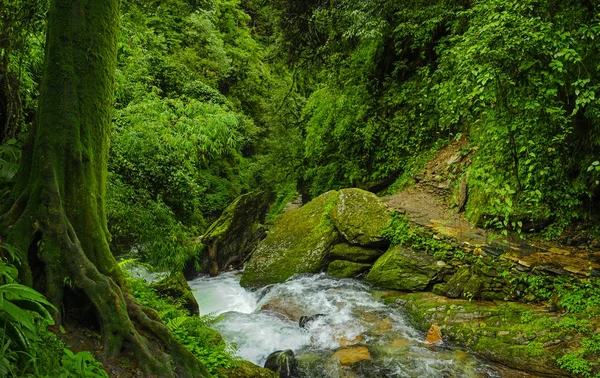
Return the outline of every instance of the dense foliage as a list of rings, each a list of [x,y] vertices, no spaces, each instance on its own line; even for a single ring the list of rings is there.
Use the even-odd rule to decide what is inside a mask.
[[[298,93],[309,93],[299,127],[304,135],[304,164],[301,177],[314,195],[332,188],[351,186],[368,186],[396,177],[417,157],[441,139],[450,141],[458,134],[465,134],[477,149],[468,176],[472,196],[469,205],[472,218],[491,213],[499,226],[506,227],[524,215],[556,219],[561,227],[577,219],[588,219],[597,213],[594,200],[598,193],[598,95],[598,8],[593,2],[509,1],[483,0],[475,2],[425,1],[395,2],[389,1],[355,2],[340,0],[307,2],[284,1],[274,2],[282,14],[281,27],[294,67],[314,80],[298,86]],[[290,20],[296,22],[287,34]]]

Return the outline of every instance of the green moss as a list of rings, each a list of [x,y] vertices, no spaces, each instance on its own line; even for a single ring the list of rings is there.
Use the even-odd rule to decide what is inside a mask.
[[[351,245],[346,243],[341,244],[336,244],[333,248],[330,253],[331,258],[334,259],[345,260],[364,263],[367,262],[373,262],[384,253],[380,250],[367,248],[355,245]]]
[[[424,290],[432,281],[440,269],[433,257],[425,252],[417,251],[411,248],[398,245],[391,248],[382,256],[377,260],[366,278],[367,281],[377,286],[390,289],[411,291],[420,290]]]
[[[554,361],[570,349],[570,343],[579,338],[574,332],[554,325],[560,322],[561,314],[549,313],[538,307],[530,305],[506,302],[500,303],[472,301],[457,299],[451,299],[430,293],[399,294],[388,296],[385,301],[393,303],[397,297],[405,301],[403,307],[411,322],[418,328],[425,331],[434,323],[441,326],[444,337],[457,345],[467,347],[486,359],[498,362],[514,368],[535,373],[562,376],[566,376]]]
[[[339,199],[331,214],[331,218],[340,232],[349,243],[367,246],[375,246],[386,244],[383,233],[389,221],[388,209],[381,199],[372,193],[359,189],[342,189],[339,194]]]
[[[266,239],[261,242],[246,265],[241,281],[243,287],[255,287],[284,281],[296,273],[313,273],[321,271],[328,264],[328,253],[331,247],[339,238],[339,234],[330,219],[329,212],[336,202],[338,197],[338,191],[330,191],[320,196],[297,210],[287,212],[281,215],[270,230]]]
[[[342,260],[335,260],[329,264],[327,272],[331,276],[339,278],[354,278],[358,276],[358,275],[367,271],[371,268],[371,264],[365,264]]]
[[[254,250],[265,234],[265,229],[262,224],[268,211],[269,197],[265,192],[251,192],[243,195],[235,199],[225,210],[222,214],[209,228],[202,237],[202,241],[205,246],[200,253],[200,264],[202,272],[209,272],[211,265],[219,270],[225,269],[230,265],[240,264]],[[214,244],[214,255],[211,259],[209,250]]]
[[[268,369],[262,368],[248,361],[242,361],[237,364],[237,366],[229,369],[221,369],[217,370],[217,374],[230,378],[277,378],[279,377],[278,373]]]
[[[169,276],[152,285],[152,288],[158,292],[162,296],[170,297],[171,298],[182,303],[183,307],[187,309],[192,315],[199,315],[199,307],[190,287],[182,273],[177,273]]]

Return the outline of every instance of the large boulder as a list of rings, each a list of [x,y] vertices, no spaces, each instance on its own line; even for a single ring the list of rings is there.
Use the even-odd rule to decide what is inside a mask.
[[[348,244],[349,243],[342,243],[334,246],[330,253],[331,258],[335,260],[345,260],[362,263],[373,262],[383,254],[383,251],[377,249],[367,248],[361,246]]]
[[[383,238],[383,232],[387,226],[389,221],[389,214],[385,203],[378,197],[374,194],[360,189],[352,188],[350,189],[344,189],[339,192],[339,197],[336,205],[332,211],[331,216],[335,225],[339,231],[349,243],[358,245],[378,247],[387,245],[387,241]]]
[[[343,260],[335,260],[329,264],[327,272],[330,275],[337,278],[354,278],[367,271],[371,268],[371,264],[366,264]]]
[[[430,254],[400,245],[392,247],[382,256],[377,260],[366,278],[367,281],[380,287],[385,288],[406,291],[416,291],[423,290],[431,284],[442,268]]]
[[[263,223],[269,206],[269,196],[264,192],[252,192],[241,196],[236,199],[224,210],[222,214],[207,230],[201,238],[204,247],[199,254],[200,272],[215,275],[220,271],[226,269],[230,266],[239,267],[264,237],[266,233]],[[195,264],[189,263],[185,269],[187,278],[193,277],[197,273],[193,267]]]
[[[176,274],[170,275],[157,282],[152,284],[152,288],[160,295],[164,297],[169,297],[176,300],[180,300],[183,302],[183,306],[189,311],[191,315],[199,315],[199,306],[194,296],[190,287],[182,273],[178,273]]]
[[[258,246],[247,263],[240,283],[244,287],[258,287],[270,284],[282,282],[298,273],[315,273],[320,271],[328,265],[328,253],[332,245],[338,241],[340,236],[330,217],[331,210],[336,204],[338,196],[338,191],[330,191],[320,196],[298,209],[284,213],[277,219],[265,238]]]

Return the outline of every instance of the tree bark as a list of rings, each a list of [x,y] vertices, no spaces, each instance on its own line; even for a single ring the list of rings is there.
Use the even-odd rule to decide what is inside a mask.
[[[200,362],[176,340],[153,311],[139,305],[129,294],[124,276],[109,249],[105,205],[107,165],[113,96],[119,5],[119,0],[52,0],[49,12],[44,73],[41,87],[37,123],[24,147],[22,164],[12,196],[11,204],[0,218],[0,230],[5,230],[7,243],[27,254],[21,274],[21,281],[42,291],[57,308],[64,308],[66,288],[82,293],[92,308],[99,325],[104,345],[104,357],[109,358],[124,354],[136,361],[147,376],[166,377],[200,377],[209,375]],[[63,320],[61,311],[56,317],[59,324]]]

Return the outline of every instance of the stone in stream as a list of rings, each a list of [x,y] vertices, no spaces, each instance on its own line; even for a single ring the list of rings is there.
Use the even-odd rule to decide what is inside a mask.
[[[371,360],[371,356],[368,348],[364,346],[352,346],[354,347],[344,348],[339,350],[332,354],[331,358],[338,361],[343,366],[348,365],[352,365],[364,360]]]
[[[432,324],[427,333],[425,341],[430,344],[434,344],[437,343],[442,342],[442,336],[440,327],[435,324]]]
[[[326,316],[325,314],[314,314],[316,315],[308,316],[301,316],[299,320],[299,327],[301,328],[305,328],[312,322],[318,319],[319,318]]]
[[[264,367],[278,373],[280,378],[290,378],[295,377],[297,369],[297,362],[294,355],[293,351],[288,349],[283,351],[277,351],[272,353],[268,356],[266,361]]]
[[[398,245],[392,247],[382,256],[377,260],[366,278],[367,281],[380,287],[385,288],[406,291],[416,291],[425,290],[444,267],[439,265],[433,257],[424,251],[419,251],[409,247]]]
[[[190,287],[182,273],[178,273],[173,275],[168,276],[157,282],[152,284],[151,286],[159,295],[169,297],[176,300],[182,300],[184,307],[189,311],[191,315],[199,315],[199,306],[194,296]]]

